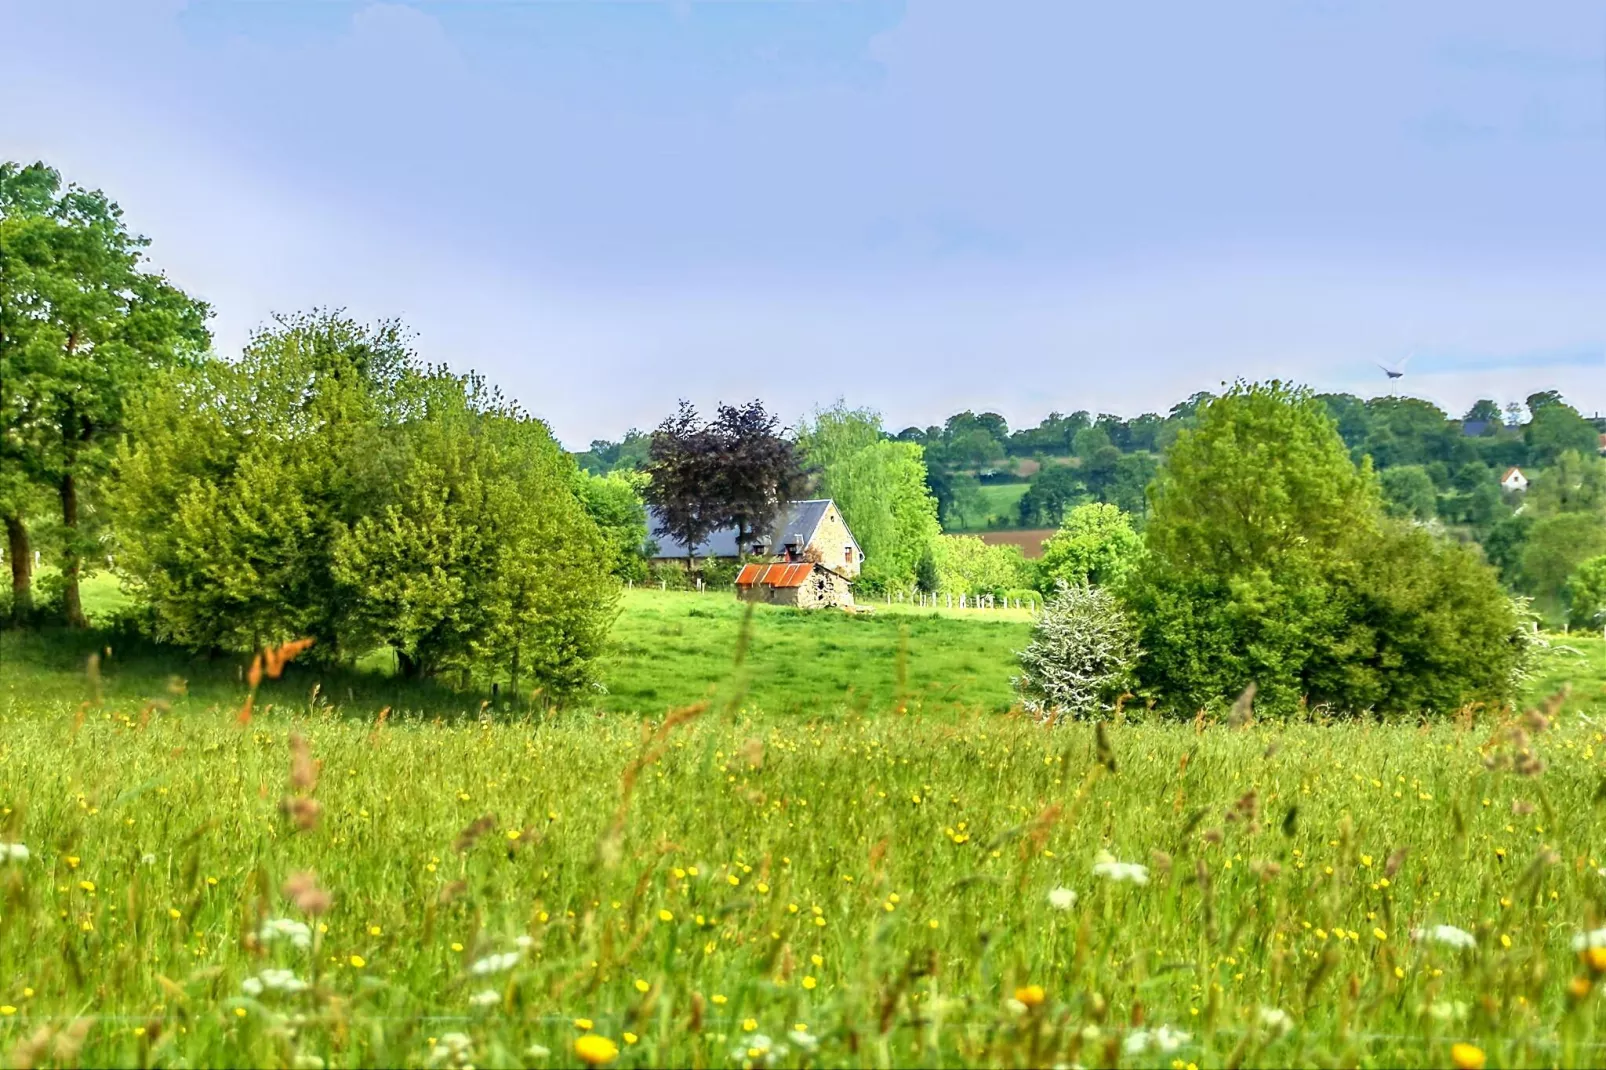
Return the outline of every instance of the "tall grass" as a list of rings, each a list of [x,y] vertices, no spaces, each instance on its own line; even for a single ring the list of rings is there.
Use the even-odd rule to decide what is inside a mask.
[[[528,721],[401,722],[303,697],[238,720],[245,684],[229,706],[182,716],[134,701],[97,701],[85,676],[79,701],[11,702],[0,721],[0,842],[26,845],[27,857],[0,863],[0,1049],[15,1062],[144,1065],[564,1065],[611,1056],[616,1065],[1441,1065],[1479,1053],[1493,1065],[1598,1065],[1606,1055],[1596,968],[1573,940],[1606,924],[1601,827],[1606,704],[1594,642],[1595,667],[1558,661],[1579,689],[1543,717],[1434,726],[1068,727],[1049,731],[1014,716],[843,714],[828,719],[753,715],[735,694],[667,721],[575,715]],[[1411,934],[1442,924],[1468,933],[1466,949]]]

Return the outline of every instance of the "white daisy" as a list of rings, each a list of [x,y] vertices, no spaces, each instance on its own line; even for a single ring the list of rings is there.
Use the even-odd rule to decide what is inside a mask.
[[[476,976],[484,976],[505,971],[514,967],[520,959],[520,953],[516,951],[486,956],[476,961],[470,968],[470,973]]]
[[[1117,883],[1128,882],[1142,886],[1149,882],[1149,872],[1147,867],[1136,863],[1119,862],[1106,852],[1100,852],[1095,861],[1092,872],[1094,876],[1105,878]]]
[[[1452,925],[1440,924],[1430,927],[1413,929],[1411,935],[1414,940],[1440,944],[1458,949],[1468,949],[1476,946],[1476,937],[1471,933]]]

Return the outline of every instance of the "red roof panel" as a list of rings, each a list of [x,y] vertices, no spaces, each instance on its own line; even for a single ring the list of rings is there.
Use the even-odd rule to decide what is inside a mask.
[[[810,562],[797,563],[758,564],[754,563],[746,564],[739,573],[736,582],[738,586],[745,587],[761,584],[777,588],[790,588],[800,586],[807,581],[815,565]]]

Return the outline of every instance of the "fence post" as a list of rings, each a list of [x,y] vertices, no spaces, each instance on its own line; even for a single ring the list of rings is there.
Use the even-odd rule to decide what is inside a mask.
[[[661,585],[661,591],[667,591],[667,582],[665,579],[661,579],[660,583]]]

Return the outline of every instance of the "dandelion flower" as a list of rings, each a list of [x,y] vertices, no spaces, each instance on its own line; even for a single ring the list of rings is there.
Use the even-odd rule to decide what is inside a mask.
[[[1476,938],[1471,933],[1452,925],[1440,924],[1427,928],[1413,929],[1411,935],[1413,940],[1439,944],[1458,949],[1468,949],[1476,946]]]
[[[349,962],[352,967],[360,969],[365,967],[367,963],[365,958],[359,954],[353,954],[349,956]]]
[[[574,1040],[574,1050],[577,1057],[589,1066],[600,1066],[614,1061],[619,1053],[618,1045],[610,1039],[594,1033],[588,1033]]]
[[[1041,985],[1033,984],[1015,989],[1014,999],[1027,1007],[1034,1007],[1042,1004],[1047,996],[1044,989]]]
[[[1062,911],[1067,911],[1073,908],[1077,900],[1077,894],[1073,890],[1063,887],[1057,887],[1048,892],[1048,902],[1052,908]]]
[[[1481,1070],[1485,1066],[1486,1056],[1483,1050],[1474,1045],[1460,1041],[1451,1046],[1451,1061],[1460,1070]]]

